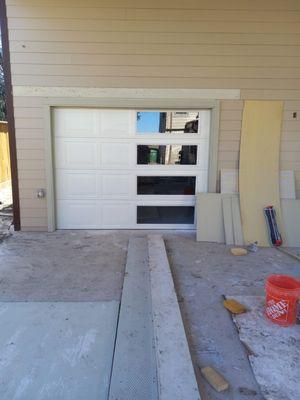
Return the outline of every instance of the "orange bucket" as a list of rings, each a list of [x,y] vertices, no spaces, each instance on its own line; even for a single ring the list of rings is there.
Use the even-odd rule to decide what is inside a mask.
[[[265,313],[267,318],[274,323],[283,326],[289,326],[295,324],[297,316],[297,311],[298,299],[300,296],[300,281],[292,277],[284,275],[272,275],[267,278],[265,289],[266,287],[266,306]]]

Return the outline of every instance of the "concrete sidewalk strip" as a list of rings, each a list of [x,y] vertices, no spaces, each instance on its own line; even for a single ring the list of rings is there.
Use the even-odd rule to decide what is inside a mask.
[[[163,239],[160,235],[148,235],[148,242],[149,259],[152,305],[152,309],[154,329],[157,369],[159,400],[200,400],[200,396],[183,324],[168,260]]]
[[[0,302],[1,327],[0,332],[0,400],[86,400],[107,400],[119,303],[115,301],[108,302],[57,302],[53,303],[45,302]]]
[[[147,239],[145,238],[131,238],[129,242],[127,260],[122,295],[114,357],[109,396],[109,400],[158,400],[155,353],[151,306],[151,298],[148,261],[148,254]]]

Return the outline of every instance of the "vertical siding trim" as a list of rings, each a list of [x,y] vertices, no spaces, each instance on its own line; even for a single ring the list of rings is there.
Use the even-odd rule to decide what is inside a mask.
[[[220,101],[216,100],[214,105],[211,109],[212,113],[211,114],[211,126],[209,146],[209,154],[208,187],[208,191],[213,193],[217,192],[217,187],[218,165],[218,159],[219,137],[220,111]]]
[[[14,111],[12,89],[10,61],[10,52],[9,47],[8,28],[6,10],[6,0],[0,0],[0,19],[1,31],[3,54],[3,64],[5,88],[8,126],[9,134],[10,161],[11,169],[12,188],[13,206],[13,221],[15,231],[20,231],[20,214],[19,191],[18,178],[17,155],[16,145],[15,128]]]

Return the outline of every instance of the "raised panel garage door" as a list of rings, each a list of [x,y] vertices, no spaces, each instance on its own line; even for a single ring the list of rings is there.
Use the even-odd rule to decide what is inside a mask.
[[[207,192],[210,122],[210,110],[155,111],[119,110],[76,108],[56,108],[53,115],[54,125],[54,165],[56,208],[56,225],[58,229],[146,229],[195,228],[195,192]]]

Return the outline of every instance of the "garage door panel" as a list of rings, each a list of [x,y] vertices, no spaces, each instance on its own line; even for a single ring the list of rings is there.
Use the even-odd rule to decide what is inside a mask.
[[[122,138],[122,137],[126,138],[134,136],[134,130],[135,112],[128,110],[104,110],[100,112],[100,137],[117,137]]]
[[[101,150],[101,166],[105,168],[128,168],[132,167],[133,163],[132,150],[130,144],[122,143],[102,143]]]
[[[133,190],[134,187],[133,182],[133,178],[131,175],[113,174],[108,174],[110,175],[103,174],[102,179],[102,190],[103,198],[108,197],[115,197],[130,198],[134,195]]]
[[[101,214],[99,211],[99,201],[77,200],[57,200],[57,225],[58,229],[97,229],[101,228]]]
[[[56,193],[57,199],[96,199],[100,197],[101,184],[98,173],[95,171],[87,171],[83,172],[62,170],[57,174],[56,187]]]
[[[108,203],[104,203],[102,206],[102,216],[103,228],[109,229],[120,228],[132,228],[135,221],[135,205],[132,203],[119,203],[121,202],[115,203],[112,202]]]
[[[55,136],[58,137],[74,138],[79,137],[87,138],[90,137],[95,137],[99,136],[100,128],[100,117],[99,110],[95,109],[79,109],[75,108],[69,109],[63,108],[61,109],[59,108],[55,110],[54,117],[54,122]]]
[[[99,145],[96,141],[90,140],[81,141],[74,139],[72,140],[58,139],[55,146],[56,160],[56,164],[57,168],[74,169],[95,169],[99,167],[100,161],[100,150]]]

